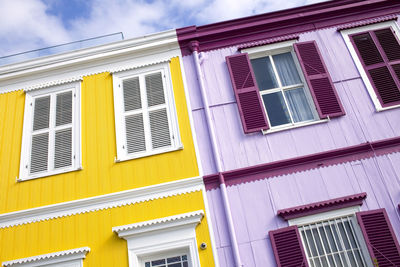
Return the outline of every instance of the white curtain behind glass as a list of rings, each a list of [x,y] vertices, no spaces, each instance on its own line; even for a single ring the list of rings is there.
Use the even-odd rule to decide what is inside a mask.
[[[313,120],[314,118],[303,89],[304,88],[298,88],[285,91],[285,95],[291,110],[294,122],[297,122],[309,120]],[[275,55],[274,54],[273,58],[282,86],[286,86],[298,84],[303,84],[300,78],[292,56],[290,52],[281,54]]]

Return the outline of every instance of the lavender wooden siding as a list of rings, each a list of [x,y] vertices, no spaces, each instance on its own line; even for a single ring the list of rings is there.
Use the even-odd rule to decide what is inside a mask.
[[[400,241],[400,221],[398,207],[400,200],[400,152],[381,156],[341,164],[252,182],[228,187],[228,192],[234,220],[241,255],[244,259],[245,266],[275,266],[275,261],[269,238],[268,231],[288,226],[287,222],[276,215],[277,210],[354,194],[366,191],[367,196],[361,209],[365,211],[374,209],[385,208],[397,237]],[[210,202],[211,216],[214,229],[217,248],[223,258],[220,262],[222,267],[234,266],[230,248],[229,235],[226,229],[226,224],[219,189],[207,191],[207,196]]]
[[[244,134],[226,63],[225,57],[237,53],[237,47],[226,48],[203,53],[201,66],[204,73],[206,87],[211,109],[213,124],[216,130],[217,140],[222,160],[223,170],[230,170],[319,152],[397,136],[400,131],[400,109],[394,109],[381,112],[376,112],[375,108],[340,33],[334,27],[314,32],[308,32],[300,35],[299,42],[316,40],[327,68],[345,111],[346,115],[325,123],[264,135],[257,133],[248,135]],[[216,170],[211,161],[212,157],[209,141],[202,133],[206,133],[205,127],[204,112],[199,91],[192,57],[186,55],[183,59],[185,68],[196,130],[201,134],[197,136],[205,174],[215,173]]]

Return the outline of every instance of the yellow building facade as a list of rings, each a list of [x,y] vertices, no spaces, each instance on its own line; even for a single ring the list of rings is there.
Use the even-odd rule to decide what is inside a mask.
[[[180,51],[174,30],[148,36],[42,58],[0,67],[0,260],[3,266],[146,266],[215,266],[213,246],[208,210],[191,120]]]

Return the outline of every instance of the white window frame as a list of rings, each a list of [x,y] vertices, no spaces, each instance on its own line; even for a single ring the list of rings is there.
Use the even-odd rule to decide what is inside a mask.
[[[353,206],[335,210],[320,213],[301,217],[288,220],[289,226],[296,226],[300,227],[306,225],[312,224],[323,221],[350,216],[352,221],[352,224],[354,229],[354,233],[359,243],[360,248],[362,255],[367,267],[372,267],[374,266],[371,260],[362,232],[358,224],[356,217],[357,212],[361,211],[360,206],[356,205],[358,206]],[[302,242],[303,248],[306,248],[306,244],[302,237],[300,237]],[[307,252],[305,252],[305,253],[307,257]]]
[[[88,252],[90,252],[90,247],[82,247],[79,248],[51,253],[35,256],[3,262],[2,261],[2,266],[9,267],[83,267],[83,260]]]
[[[44,177],[82,169],[81,156],[82,155],[81,148],[81,81],[51,87],[29,91],[26,91],[22,142],[21,146],[20,169],[18,181],[22,181]],[[37,98],[52,95],[50,103],[50,116],[49,120],[50,126],[55,120],[56,100],[54,96],[65,91],[72,91],[73,102],[72,113],[72,153],[73,157],[71,166],[57,169],[51,169],[54,161],[54,138],[50,136],[49,139],[49,163],[48,170],[32,174],[29,173],[31,146],[33,122],[34,110],[34,100]]]
[[[120,238],[124,238],[127,242],[129,263],[129,267],[144,267],[144,263],[150,259],[159,259],[166,255],[177,255],[184,252],[188,257],[189,267],[200,267],[199,253],[197,247],[196,233],[195,228],[201,221],[204,216],[204,211],[200,210],[199,211],[191,212],[162,218],[123,226],[113,227],[113,232],[116,232]]]
[[[117,155],[116,162],[128,160],[178,150],[183,148],[180,137],[178,121],[174,98],[173,89],[169,67],[169,62],[159,64],[126,71],[117,72],[113,74],[114,109],[115,115],[116,143],[117,147]],[[165,98],[165,105],[167,110],[168,122],[170,128],[171,140],[171,146],[165,148],[153,149],[151,147],[151,136],[148,115],[148,109],[142,104],[148,102],[143,100],[148,98],[144,86],[141,85],[145,75],[160,72],[162,73]],[[146,151],[142,152],[128,154],[126,142],[126,138],[124,110],[123,89],[122,84],[125,79],[133,78],[139,76],[140,82],[141,98],[143,114],[143,122],[145,131],[146,147]]]
[[[280,78],[275,68],[274,67],[274,71],[277,81],[279,87],[274,89],[264,90],[267,92],[259,91],[261,99],[264,94],[275,92],[282,92],[285,90],[291,90],[288,88],[297,88],[302,86],[309,106],[311,110],[313,116],[313,120],[304,121],[295,123],[293,120],[292,115],[290,109],[288,109],[289,115],[292,122],[286,124],[275,126],[271,126],[267,110],[266,110],[263,99],[262,102],[263,106],[270,128],[262,131],[264,135],[265,134],[290,129],[306,126],[328,121],[328,119],[320,119],[314,102],[311,95],[310,90],[307,83],[305,78],[297,56],[294,50],[293,45],[298,41],[294,40],[290,40],[282,42],[276,43],[241,50],[243,52],[248,53],[250,60],[253,59],[275,55],[290,52],[292,56],[297,71],[302,82],[302,84],[293,85],[284,87],[281,84]],[[282,93],[286,105],[289,107],[285,95]]]
[[[395,105],[387,107],[382,107],[378,97],[372,85],[370,80],[367,75],[364,68],[350,39],[350,35],[364,32],[369,31],[377,30],[385,28],[392,28],[399,39],[400,39],[400,28],[396,21],[392,20],[393,21],[388,21],[349,29],[343,30],[342,29],[341,34],[357,68],[369,94],[377,112],[379,112],[395,108],[399,108],[400,105]]]

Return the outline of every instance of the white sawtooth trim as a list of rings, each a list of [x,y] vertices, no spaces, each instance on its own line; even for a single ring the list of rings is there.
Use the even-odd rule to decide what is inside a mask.
[[[200,210],[196,211],[165,217],[147,221],[120,226],[114,227],[113,226],[112,231],[118,233],[119,237],[123,237],[127,235],[137,234],[142,233],[148,232],[156,230],[161,230],[166,229],[171,227],[175,227],[183,225],[195,223],[199,223],[204,216],[204,210]]]
[[[140,68],[146,67],[163,63],[168,63],[172,60],[170,59],[162,59],[164,60],[160,60],[144,64],[137,65],[133,65],[123,66],[109,70],[108,73],[109,71],[112,75],[114,73],[126,71],[135,69]]]
[[[117,233],[119,237],[127,240],[129,266],[134,267],[139,266],[143,266],[147,258],[153,258],[158,255],[167,253],[170,254],[183,253],[187,254],[188,258],[189,266],[194,267],[200,267],[200,262],[197,244],[196,227],[201,221],[204,216],[204,210],[200,210],[192,212],[156,219],[112,228],[113,231]]]
[[[30,209],[0,214],[0,229],[24,224],[28,224],[36,222],[86,213],[134,204],[178,195],[201,191],[203,184],[202,177],[196,177],[155,185],[148,186],[119,192],[66,202],[49,205]]]
[[[161,48],[177,44],[177,36],[175,30],[168,30],[166,31],[147,35],[140,37],[130,39],[97,46],[49,56],[37,58],[31,60],[0,66],[0,79],[13,77],[19,75],[28,75],[35,72],[53,68],[55,67],[60,68],[74,64],[78,64],[90,60],[100,60],[111,57],[121,56],[127,53],[140,53],[145,50]]]
[[[29,257],[8,261],[3,262],[2,265],[6,267],[11,266],[35,266],[40,263],[45,264],[53,263],[57,263],[85,258],[87,253],[91,251],[89,247],[82,247],[80,248],[73,249],[61,251],[35,256]],[[35,262],[37,264],[31,264]]]
[[[181,54],[175,31],[169,31],[168,34],[164,33],[156,34],[158,37],[147,38],[149,36],[114,43],[106,45],[46,57],[10,65],[0,66],[0,94],[22,90],[33,86],[38,88],[47,86],[47,84],[58,83],[77,77],[81,77],[127,69],[132,69],[156,64],[159,62],[165,62],[170,60],[174,57],[181,57]],[[48,64],[39,64],[38,61],[48,61]],[[37,61],[37,65],[32,63]],[[75,53],[77,58],[74,57]]]
[[[84,77],[80,76],[75,76],[77,77],[66,78],[68,79],[57,80],[49,81],[44,83],[38,84],[37,84],[23,88],[21,88],[25,91],[28,91],[45,88],[48,87],[60,85],[68,83],[72,83],[78,81],[82,81]]]

